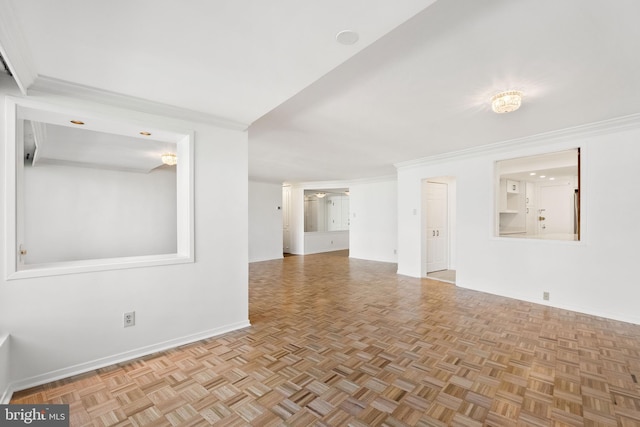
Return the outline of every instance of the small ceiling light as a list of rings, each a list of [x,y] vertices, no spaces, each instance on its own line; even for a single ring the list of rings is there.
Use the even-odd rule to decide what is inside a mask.
[[[350,191],[348,190],[343,193],[348,196],[350,195]]]
[[[77,125],[84,125],[85,123],[79,120],[71,120],[70,123]]]
[[[319,198],[324,198],[326,195],[326,193],[322,192],[318,192],[320,193],[315,193],[316,197]]]
[[[554,177],[550,177],[549,180],[555,180],[555,178]]]
[[[491,98],[491,102],[492,110],[497,113],[505,113],[512,112],[518,109],[521,105],[523,94],[522,92],[515,90],[511,90],[496,94]]]
[[[146,131],[142,131],[138,133],[142,134],[140,135],[147,136],[151,136],[151,133]]]
[[[536,174],[536,172],[532,172],[531,171],[530,176],[535,176]]]
[[[337,42],[344,45],[352,45],[356,43],[359,39],[359,34],[351,30],[344,30],[337,33],[336,38]]]
[[[540,178],[546,178],[546,176],[545,175],[541,175]]]
[[[166,153],[161,156],[161,158],[163,163],[170,166],[173,166],[177,164],[177,158],[176,154],[172,153]]]

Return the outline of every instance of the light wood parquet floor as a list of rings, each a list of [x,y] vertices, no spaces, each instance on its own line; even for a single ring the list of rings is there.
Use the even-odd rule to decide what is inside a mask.
[[[351,259],[343,253],[330,253],[250,264],[250,317],[253,327],[14,394],[13,403],[70,403],[71,426],[390,426],[640,426],[640,326],[620,322],[466,290],[443,282],[397,276],[396,265]]]

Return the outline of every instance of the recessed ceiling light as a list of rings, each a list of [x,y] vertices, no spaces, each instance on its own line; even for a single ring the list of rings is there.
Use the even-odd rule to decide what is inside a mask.
[[[71,120],[70,123],[77,125],[84,125],[85,123],[79,120]]]
[[[344,30],[337,33],[336,38],[337,42],[344,45],[352,45],[356,43],[359,39],[359,34],[351,30]]]
[[[512,112],[520,108],[522,100],[523,94],[521,91],[513,90],[501,92],[495,95],[491,98],[491,102],[492,110],[497,113],[505,113]]]
[[[546,176],[545,175],[541,175],[540,178],[545,178]]]
[[[531,171],[530,176],[535,176],[536,174],[536,172],[532,172]]]
[[[146,131],[141,131],[140,134],[144,136],[151,136],[151,133]]]
[[[554,177],[550,177],[549,180],[555,180],[555,178]]]

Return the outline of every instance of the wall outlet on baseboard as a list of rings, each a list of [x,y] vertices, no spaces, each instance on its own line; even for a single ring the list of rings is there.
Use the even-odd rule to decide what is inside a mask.
[[[128,312],[124,313],[123,318],[123,325],[124,327],[128,327],[135,326],[135,311],[131,311],[133,312]]]
[[[549,301],[550,297],[550,295],[548,291],[544,291],[543,294],[543,300],[548,301]]]

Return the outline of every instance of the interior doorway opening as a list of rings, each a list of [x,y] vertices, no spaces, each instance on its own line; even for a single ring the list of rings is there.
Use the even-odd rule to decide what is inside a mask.
[[[424,179],[422,186],[422,243],[423,249],[422,276],[451,283],[456,283],[456,267],[455,246],[456,224],[456,181],[454,177],[443,176]]]

